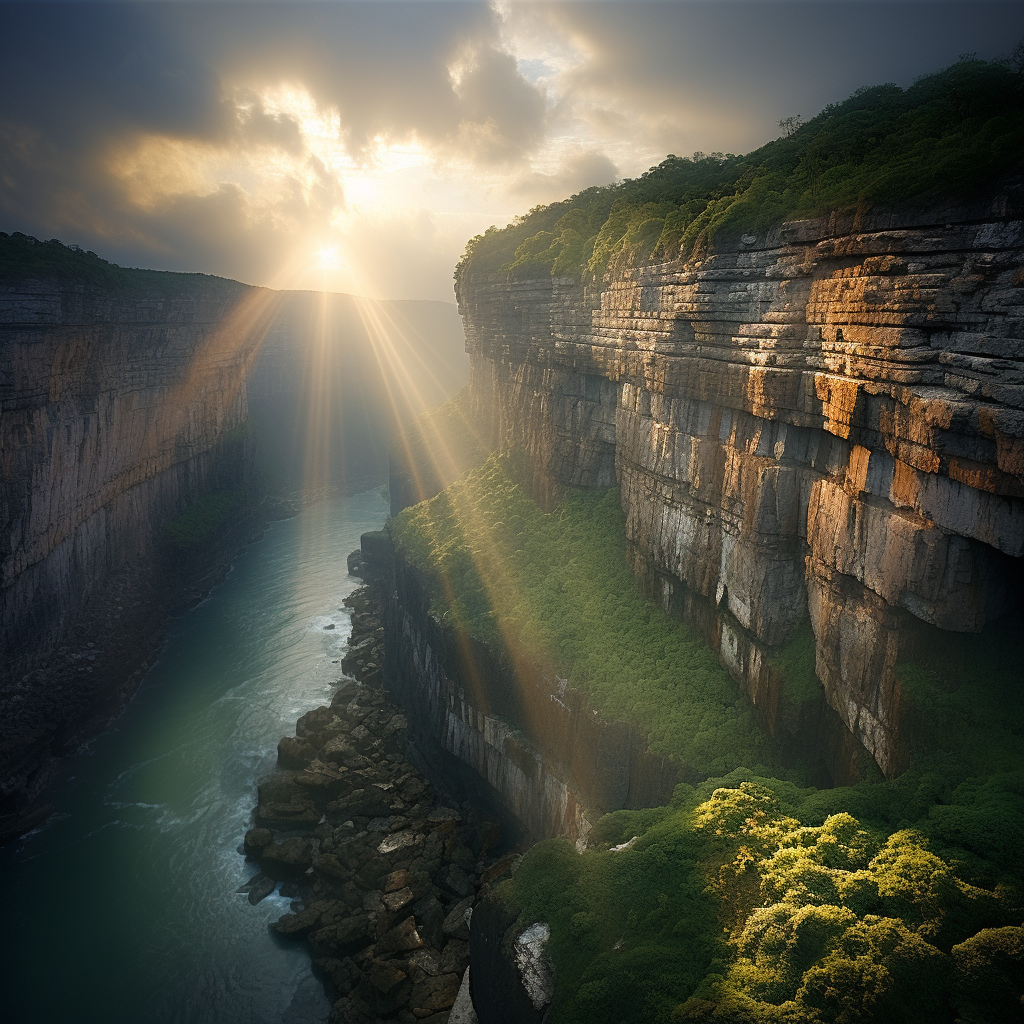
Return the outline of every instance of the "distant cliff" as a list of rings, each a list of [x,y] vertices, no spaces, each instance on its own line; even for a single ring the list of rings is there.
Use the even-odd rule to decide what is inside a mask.
[[[457,283],[472,365],[470,401],[499,447],[529,451],[534,495],[549,506],[565,487],[621,486],[630,561],[653,596],[697,626],[776,731],[780,681],[771,664],[784,645],[808,627],[813,631],[816,671],[830,705],[888,775],[899,770],[902,758],[898,666],[928,642],[929,629],[979,631],[1020,595],[1024,529],[1024,232],[1019,195],[1011,189],[979,214],[841,216],[796,222],[685,259],[635,266],[586,278],[476,272],[471,259]],[[855,746],[832,742],[833,774],[846,778]]]
[[[6,811],[40,788],[54,757],[80,736],[97,714],[110,711],[153,642],[148,640],[169,608],[187,598],[189,551],[171,544],[165,529],[174,518],[212,492],[232,494],[232,513],[215,533],[242,523],[254,500],[253,450],[240,428],[247,418],[245,376],[267,316],[266,294],[233,282],[193,275],[127,273],[81,256],[84,272],[47,265],[23,275],[7,267],[0,285],[0,435],[2,534],[0,593],[0,715],[4,723],[0,781]]]
[[[43,786],[56,759],[118,707],[154,648],[166,615],[198,598],[261,524],[260,495],[264,489],[295,495],[371,486],[385,480],[387,446],[399,423],[456,391],[467,375],[462,334],[454,307],[439,303],[373,303],[342,296],[276,292],[202,275],[123,270],[81,250],[18,236],[0,236],[0,722],[0,823]]]

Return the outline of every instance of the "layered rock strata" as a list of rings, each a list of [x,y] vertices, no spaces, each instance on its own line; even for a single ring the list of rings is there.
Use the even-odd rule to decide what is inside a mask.
[[[468,791],[475,777],[485,781],[505,811],[513,815],[535,839],[563,835],[582,847],[595,819],[610,810],[665,805],[678,781],[697,781],[682,766],[649,752],[645,738],[635,728],[601,718],[588,707],[585,697],[539,665],[509,649],[496,650],[430,613],[429,592],[416,568],[396,553],[384,607],[386,683],[409,716],[411,739],[439,773],[459,780]]]
[[[257,479],[276,498],[265,513],[282,516],[334,489],[363,489],[383,480],[388,442],[401,423],[457,390],[468,372],[457,315],[452,305],[432,302],[372,303],[342,295],[270,291],[216,278],[123,270],[73,248],[0,233],[5,267],[0,287],[0,721],[0,837],[29,823],[9,816],[41,789],[56,758],[117,709],[141,674],[168,613],[196,599],[225,571],[228,559],[258,531],[253,509]],[[232,492],[236,509],[204,543],[167,546],[166,526],[177,515],[213,491]],[[413,373],[421,383],[411,390],[403,373]]]
[[[371,1022],[388,1021],[446,1023],[459,996],[465,1005],[457,1015],[466,1024],[473,1018],[468,993],[470,920],[478,897],[513,870],[519,855],[506,851],[501,825],[465,804],[448,806],[407,759],[406,718],[381,689],[380,666],[383,650],[379,595],[370,587],[345,600],[353,610],[353,630],[343,668],[355,678],[342,681],[330,705],[309,711],[297,723],[295,736],[281,739],[278,771],[260,781],[256,825],[245,837],[245,851],[261,868],[246,887],[255,903],[281,883],[281,893],[296,897],[291,910],[272,926],[281,936],[307,942],[315,964],[331,987],[334,1000],[330,1021]],[[365,566],[356,560],[352,570],[362,572]]]
[[[530,453],[535,496],[549,506],[565,487],[620,484],[631,562],[654,595],[698,626],[781,738],[787,726],[777,657],[810,623],[818,678],[847,739],[822,718],[817,724],[834,779],[849,778],[858,739],[890,776],[902,763],[899,666],[927,639],[929,629],[981,631],[1019,591],[1024,550],[1024,224],[1008,198],[976,220],[883,217],[797,222],[688,261],[630,268],[581,284],[571,279],[516,280],[464,271],[456,284],[471,358],[471,403],[500,448],[519,447]]]
[[[253,485],[253,450],[248,440],[231,432],[246,419],[246,372],[267,315],[266,293],[233,282],[155,274],[132,287],[107,288],[69,280],[30,280],[4,286],[0,293],[0,510],[0,715],[4,723],[0,784],[5,810],[39,789],[53,760],[129,682],[167,610],[188,599],[199,578],[214,573],[223,553],[251,536],[252,524],[242,521]],[[210,491],[235,491],[240,511],[204,549],[201,566],[168,555],[163,531],[168,520]]]

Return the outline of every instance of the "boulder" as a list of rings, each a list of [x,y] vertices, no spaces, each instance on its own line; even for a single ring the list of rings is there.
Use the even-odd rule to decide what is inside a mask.
[[[410,830],[403,830],[387,836],[378,846],[378,853],[387,856],[412,847],[422,842],[423,837]]]
[[[378,878],[391,866],[386,859],[378,855],[372,855],[363,865],[360,869],[358,875],[359,880],[367,886],[373,885]]]
[[[397,912],[412,902],[414,898],[412,889],[408,887],[383,895],[382,900],[383,904],[392,912]]]
[[[433,947],[440,948],[444,943],[443,924],[446,916],[443,907],[433,894],[427,894],[414,904],[413,912],[419,924],[419,931],[426,942]]]
[[[275,889],[277,884],[275,880],[265,875],[259,875],[248,890],[248,900],[252,905],[256,905],[272,893]]]
[[[384,934],[377,944],[377,951],[383,953],[397,953],[415,950],[420,948],[425,944],[417,931],[415,918],[411,916]]]
[[[290,938],[303,938],[316,928],[320,921],[321,917],[320,911],[311,907],[297,913],[288,913],[273,923],[272,927],[278,934]]]
[[[470,931],[468,918],[472,911],[474,899],[471,895],[457,903],[447,915],[444,920],[442,928],[444,935],[454,938],[468,940]]]
[[[464,870],[455,864],[451,864],[441,883],[443,887],[457,897],[463,899],[474,893],[474,886]]]
[[[252,828],[245,835],[243,843],[244,850],[247,857],[258,857],[260,853],[273,839],[273,832],[268,829],[262,828]]]
[[[381,888],[384,893],[391,893],[410,885],[413,879],[413,872],[403,869],[391,872],[380,879]]]
[[[310,936],[310,943],[315,955],[335,956],[340,959],[357,952],[370,944],[369,923],[369,915],[359,914],[344,919],[339,923],[313,932]]]
[[[296,724],[296,738],[303,739],[311,734],[322,730],[333,722],[335,715],[334,711],[328,707],[319,707],[311,710],[300,717]]]
[[[443,974],[435,977],[430,977],[414,986],[409,999],[409,1006],[415,1014],[419,1010],[426,1010],[432,1013],[448,1009],[453,1005],[461,986],[461,974]]]
[[[302,876],[313,863],[313,854],[312,845],[309,839],[292,838],[279,843],[272,843],[263,848],[260,858],[260,864],[265,874],[277,879],[293,879]]]
[[[258,791],[257,824],[263,827],[290,830],[315,827],[322,816],[307,792],[295,783],[295,773],[280,773],[264,777],[259,783]]]
[[[350,958],[346,957],[341,959],[332,957],[319,959],[316,963],[330,981],[336,992],[342,995],[346,995],[355,987],[361,976],[358,967]]]
[[[460,939],[451,939],[444,947],[439,965],[440,973],[455,973],[461,976],[469,964],[470,954],[470,943]]]
[[[406,961],[409,967],[411,977],[418,982],[429,976],[433,977],[441,973],[440,967],[441,955],[435,950],[425,947],[410,954]]]
[[[318,855],[312,865],[316,873],[336,882],[344,883],[350,880],[352,876],[352,871],[340,862],[337,856],[332,853]]]
[[[511,872],[521,858],[518,854],[513,853],[505,856],[496,861],[487,868],[483,873],[481,877],[481,884],[486,885]]]

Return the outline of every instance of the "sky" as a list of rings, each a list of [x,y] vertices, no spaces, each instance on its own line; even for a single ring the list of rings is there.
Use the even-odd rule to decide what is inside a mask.
[[[903,87],[971,52],[987,60],[1008,54],[1024,35],[1024,3],[822,0],[814,2],[546,2],[542,0],[307,2],[44,2],[0,5],[0,228],[81,245],[120,265],[212,273],[270,287],[329,289],[380,298],[453,299],[452,271],[469,237],[539,205],[641,173],[670,153],[747,152],[780,135],[778,120],[797,114],[807,118],[862,86],[893,82]]]

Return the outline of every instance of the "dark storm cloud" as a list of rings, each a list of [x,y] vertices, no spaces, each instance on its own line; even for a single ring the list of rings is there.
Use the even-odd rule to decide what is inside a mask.
[[[775,136],[775,120],[796,113],[812,116],[828,103],[842,100],[858,87],[893,81],[905,87],[917,77],[953,63],[966,50],[987,59],[1008,53],[1024,34],[1024,3],[879,3],[837,0],[829,3],[641,3],[514,3],[513,10],[524,30],[539,34],[558,34],[572,39],[588,58],[562,83],[571,106],[588,97],[594,118],[626,124],[631,107],[657,128],[660,119],[663,145],[671,147],[681,125],[690,127],[689,138],[700,149],[748,150]]]

